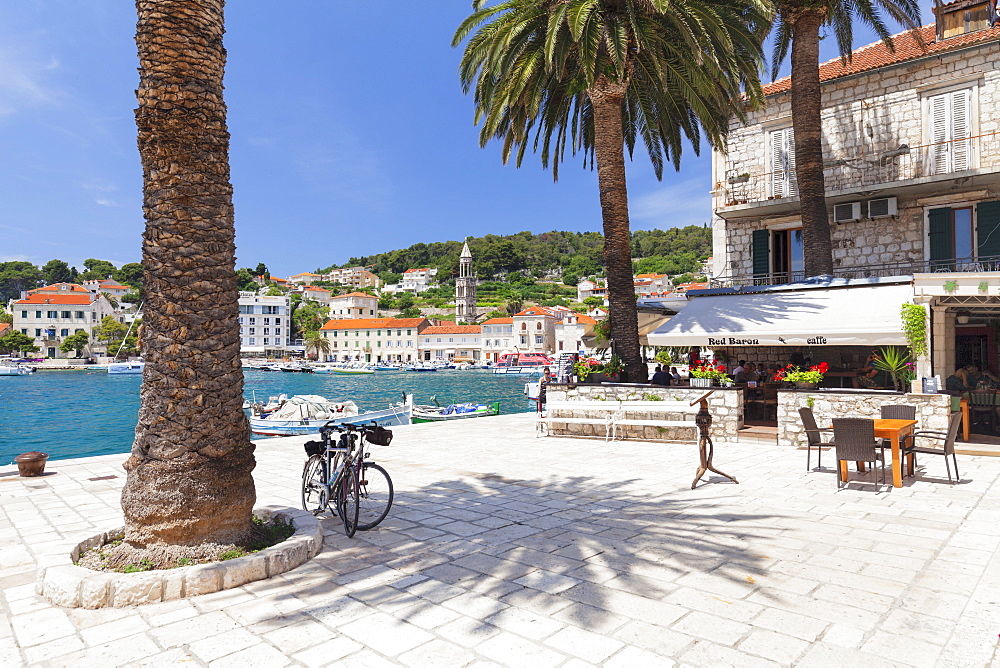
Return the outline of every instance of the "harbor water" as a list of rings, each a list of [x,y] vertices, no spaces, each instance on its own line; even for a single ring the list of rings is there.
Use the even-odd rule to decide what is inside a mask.
[[[17,454],[36,450],[48,453],[50,460],[128,452],[132,445],[138,412],[141,375],[109,375],[105,370],[90,371],[39,371],[29,376],[0,377],[0,465],[11,464]],[[533,407],[522,393],[527,376],[495,375],[485,370],[441,370],[434,372],[379,371],[370,375],[330,375],[245,370],[245,399],[263,403],[272,395],[318,394],[335,401],[351,399],[364,411],[381,409],[401,400],[403,392],[413,393],[416,404],[433,404],[433,396],[442,405],[472,401],[483,402],[499,401],[502,414],[528,411]]]

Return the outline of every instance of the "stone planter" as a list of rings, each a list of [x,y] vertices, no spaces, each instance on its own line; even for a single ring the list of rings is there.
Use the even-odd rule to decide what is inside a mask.
[[[584,381],[581,381],[581,384],[587,384],[589,385],[600,384],[604,382],[609,382],[613,379],[604,373],[599,372],[595,373],[590,373]]]
[[[713,379],[709,378],[690,378],[690,386],[693,387],[705,388],[709,388],[713,386]]]
[[[48,454],[41,452],[33,451],[19,455],[14,458],[17,464],[20,477],[34,477],[43,475]]]
[[[734,185],[747,183],[749,180],[749,175],[741,175],[739,176],[729,177],[728,180],[729,183]]]
[[[817,388],[818,384],[817,382],[794,381],[794,385],[799,389],[813,389]]]

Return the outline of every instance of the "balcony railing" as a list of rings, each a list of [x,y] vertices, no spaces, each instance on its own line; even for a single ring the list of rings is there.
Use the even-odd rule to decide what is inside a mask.
[[[988,256],[990,257],[960,258],[914,261],[834,268],[833,275],[837,278],[857,279],[904,276],[920,273],[953,272],[968,272],[972,273],[1000,271],[1000,256]],[[726,275],[709,278],[709,288],[780,285],[805,280],[804,272],[797,272],[778,272],[756,275],[750,274]]]
[[[828,192],[874,187],[927,177],[955,176],[974,169],[1000,169],[1000,131],[963,139],[916,146],[901,144],[895,148],[876,153],[841,154],[828,158],[824,163],[825,186]],[[725,207],[798,196],[795,169],[763,173],[754,173],[739,163],[729,163],[727,171],[729,175],[725,181],[717,182],[715,189]]]

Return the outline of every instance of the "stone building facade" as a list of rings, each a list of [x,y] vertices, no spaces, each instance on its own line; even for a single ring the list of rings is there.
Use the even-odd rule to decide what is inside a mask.
[[[961,271],[985,256],[1000,256],[1000,208],[991,205],[1000,199],[1000,80],[1000,26],[937,40],[934,25],[919,29],[928,49],[923,52],[910,32],[895,36],[895,54],[879,43],[856,50],[849,65],[837,59],[821,65],[825,173],[836,275],[846,278],[917,273],[936,260],[958,258]],[[790,82],[786,77],[765,87],[766,106],[750,115],[745,127],[734,120],[727,154],[713,154],[713,238],[716,284],[783,283],[801,278],[801,227],[794,170],[794,138],[791,131]],[[955,238],[944,239],[942,229]],[[934,234],[943,242],[935,247]],[[947,214],[948,221],[934,219]]]

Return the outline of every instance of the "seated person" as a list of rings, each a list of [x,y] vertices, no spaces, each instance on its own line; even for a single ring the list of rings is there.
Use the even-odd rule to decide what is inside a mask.
[[[959,395],[968,389],[966,383],[964,371],[964,367],[959,366],[954,373],[946,378],[945,383],[945,391],[950,394]]]
[[[967,364],[961,369],[956,371],[956,375],[964,380],[965,389],[975,389],[982,384],[992,387],[997,383],[997,378],[987,370],[980,371],[976,365],[972,364]]]
[[[734,382],[741,383],[756,382],[758,378],[758,375],[756,371],[756,367],[754,363],[750,362],[745,365],[741,371],[734,376]]]
[[[857,375],[853,381],[854,388],[865,389],[877,388],[875,377],[878,373],[878,369],[873,364],[877,358],[877,354],[873,351],[868,358],[864,367],[858,370]]]
[[[746,360],[739,360],[737,366],[732,370],[732,374],[735,379],[736,374],[737,375],[744,371],[746,364]]]
[[[661,367],[657,366],[657,369],[650,380],[648,384],[655,385],[668,386],[672,384],[672,378],[669,372],[663,370]]]
[[[671,377],[674,381],[680,381],[681,377],[675,366],[669,368],[669,373]]]

